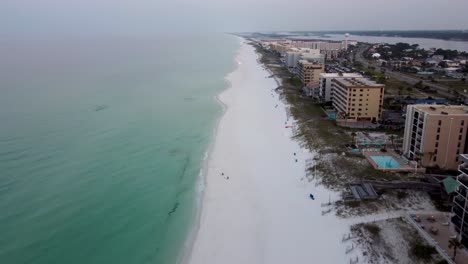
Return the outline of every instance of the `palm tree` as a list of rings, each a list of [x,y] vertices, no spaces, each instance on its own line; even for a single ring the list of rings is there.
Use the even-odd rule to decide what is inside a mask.
[[[395,137],[392,133],[390,136],[390,140],[393,148],[394,150],[398,150],[396,148],[395,142],[394,144]]]
[[[428,166],[431,166],[432,164],[433,159],[432,161],[434,154],[435,156],[435,152],[433,151],[429,152],[428,151],[429,158],[428,162]]]
[[[360,120],[360,116],[362,115],[359,111],[357,114],[357,120],[359,123]]]
[[[354,144],[357,148],[356,136],[358,135],[354,132],[352,132],[351,135],[353,139]]]
[[[455,260],[457,251],[457,249],[461,249],[463,246],[461,242],[457,239],[455,238],[453,238],[449,240],[449,246],[448,244],[449,249],[452,249],[453,247],[453,260]]]

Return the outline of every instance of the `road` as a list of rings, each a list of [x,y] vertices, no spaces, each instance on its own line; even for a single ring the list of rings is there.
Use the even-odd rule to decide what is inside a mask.
[[[407,83],[413,85],[421,81],[422,81],[423,86],[427,86],[437,91],[438,94],[447,98],[457,100],[458,96],[452,93],[451,88],[430,82],[399,72],[392,71],[388,69],[384,68],[385,72],[385,75],[392,77],[396,79]],[[359,49],[357,50],[355,59],[359,62],[364,66],[368,68],[370,66],[374,67],[376,71],[381,71],[382,67],[372,64],[371,64],[363,57],[363,53],[370,47],[366,45],[361,45]],[[465,95],[460,95],[463,96],[463,100]]]

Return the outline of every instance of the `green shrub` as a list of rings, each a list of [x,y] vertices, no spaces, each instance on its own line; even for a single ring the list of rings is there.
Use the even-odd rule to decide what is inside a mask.
[[[424,260],[428,260],[431,259],[432,255],[436,253],[436,249],[432,246],[427,245],[423,244],[420,242],[416,242],[412,244],[411,249],[411,253],[416,257]]]
[[[401,200],[401,199],[405,199],[408,195],[408,193],[403,191],[398,191],[397,194],[397,198]]]
[[[365,223],[363,227],[370,233],[374,236],[380,235],[379,234],[381,230],[382,229],[378,226],[374,224],[367,223],[366,225]]]

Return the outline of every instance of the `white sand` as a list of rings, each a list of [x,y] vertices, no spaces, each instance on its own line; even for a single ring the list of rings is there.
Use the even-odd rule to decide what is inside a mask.
[[[188,262],[195,264],[237,263],[349,263],[349,258],[360,253],[345,255],[346,245],[340,241],[344,233],[349,233],[349,224],[339,219],[332,213],[323,216],[321,204],[329,201],[329,193],[335,200],[337,195],[320,186],[302,180],[305,176],[305,161],[311,158],[312,154],[301,148],[297,142],[291,139],[293,129],[285,128],[286,114],[285,107],[273,90],[277,86],[273,78],[266,78],[270,74],[259,65],[253,47],[243,43],[237,58],[240,66],[227,77],[233,86],[220,95],[219,99],[228,107],[219,124],[214,145],[208,160],[205,191],[203,196],[199,227]],[[316,201],[309,199],[309,193],[314,193]]]

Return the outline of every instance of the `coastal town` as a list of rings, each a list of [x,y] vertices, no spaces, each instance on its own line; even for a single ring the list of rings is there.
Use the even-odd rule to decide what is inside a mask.
[[[302,142],[305,147],[318,152],[315,159],[308,162],[307,179],[340,192],[342,198],[323,204],[322,215],[333,213],[343,218],[377,215],[379,219],[353,224],[348,236],[343,236],[343,243],[354,240],[346,251],[350,263],[359,263],[359,258],[352,255],[356,243],[366,254],[366,263],[408,263],[402,255],[391,248],[405,251],[413,263],[468,263],[468,141],[468,98],[467,94],[468,52],[437,48],[424,49],[415,44],[362,43],[352,39],[345,33],[342,41],[280,36],[264,34],[243,35],[256,49],[260,61],[278,83],[276,91],[287,104],[289,114],[296,122],[284,128],[294,130],[294,138]]]

